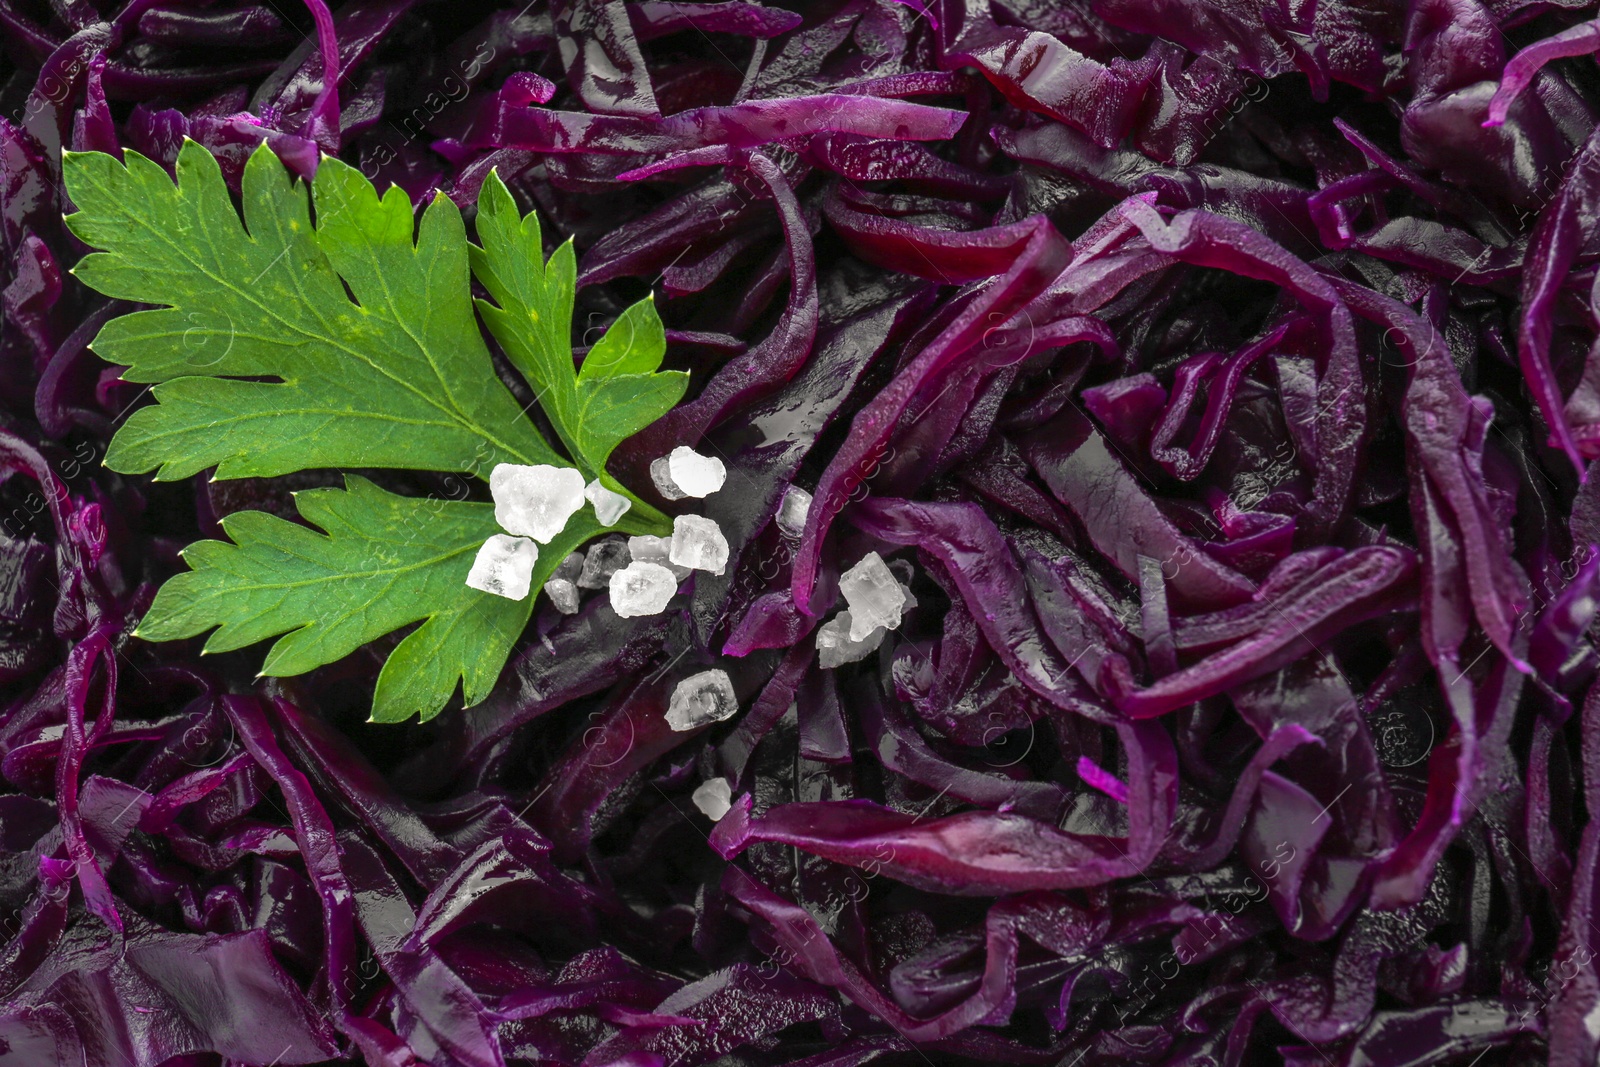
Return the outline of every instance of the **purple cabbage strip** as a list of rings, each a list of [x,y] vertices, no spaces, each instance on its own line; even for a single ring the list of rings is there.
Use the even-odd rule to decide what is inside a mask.
[[[1586,468],[1600,455],[1599,102],[1595,3],[1144,0],[836,0],[827,4],[578,0],[480,10],[398,0],[0,3],[9,67],[0,149],[0,1062],[88,1067],[226,1067],[364,1062],[375,1067],[863,1067],[868,1064],[1217,1065],[1592,1064],[1600,794],[1600,494]],[[258,679],[258,649],[215,656],[131,636],[183,547],[241,508],[293,515],[290,494],[322,476],[168,485],[103,467],[109,437],[145,395],[93,352],[94,335],[123,308],[76,281],[81,246],[62,229],[61,151],[139,152],[170,169],[186,137],[212,150],[230,184],[263,141],[304,179],[330,154],[420,201],[440,191],[468,210],[495,167],[554,243],[571,238],[581,264],[574,352],[649,290],[666,325],[666,365],[692,375],[684,404],[616,450],[612,473],[649,494],[649,463],[681,443],[724,460],[729,481],[711,497],[658,504],[714,518],[731,545],[725,573],[698,572],[661,616],[621,619],[597,589],[569,616],[540,599],[493,694],[422,725],[365,722],[384,642],[298,679]],[[825,648],[853,566],[875,551],[912,594],[901,622],[845,663]],[[728,719],[676,731],[664,715],[681,680],[713,667],[728,671],[739,706]],[[398,493],[461,496],[458,481],[405,474],[384,483]]]
[[[918,390],[943,377],[960,360],[975,363],[986,358],[983,345],[993,330],[1002,328],[1065,267],[1070,248],[1054,229],[1039,217],[1024,248],[1005,274],[969,292],[959,312],[893,381],[863,406],[855,417],[844,447],[834,456],[818,482],[793,571],[792,588],[799,609],[810,614],[823,534],[850,494],[865,482],[881,460],[895,424]],[[1017,360],[1027,354],[1025,350],[1010,357]]]

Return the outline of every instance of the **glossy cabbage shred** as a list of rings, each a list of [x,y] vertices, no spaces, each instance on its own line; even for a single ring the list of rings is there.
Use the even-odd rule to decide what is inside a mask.
[[[0,1067],[247,1067],[352,1062],[378,1067],[730,1067],[1594,1065],[1600,1046],[1600,666],[1592,627],[1600,597],[1600,140],[1600,18],[1584,0],[784,0],[541,0],[498,8],[488,3],[0,0],[0,900]],[[569,617],[544,601],[490,699],[423,724],[366,723],[374,680],[392,639],[301,678],[259,679],[259,649],[201,658],[198,642],[147,644],[131,632],[183,547],[245,507],[293,516],[289,493],[339,476],[160,483],[101,466],[109,436],[146,395],[88,349],[119,306],[72,279],[82,248],[62,228],[61,151],[133,149],[170,167],[186,137],[215,152],[230,183],[262,140],[304,178],[331,154],[422,202],[438,189],[469,210],[491,167],[580,259],[576,351],[630,303],[654,291],[675,367],[694,375],[685,403],[617,450],[613,473],[650,495],[649,462],[683,443],[726,461],[726,489],[698,502],[732,546],[725,574],[697,573],[664,615],[619,619],[599,592]],[[839,575],[876,551],[917,601],[866,659],[823,670],[815,633],[840,608]],[[742,709],[730,720],[674,731],[663,714],[678,680],[726,669]],[[453,494],[454,475],[368,473],[396,492]],[[774,521],[789,486],[812,494],[803,529]],[[733,806],[714,823],[695,802],[716,778]]]

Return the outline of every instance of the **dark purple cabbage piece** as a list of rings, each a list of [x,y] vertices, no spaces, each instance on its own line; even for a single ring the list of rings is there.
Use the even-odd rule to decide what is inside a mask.
[[[377,1067],[854,1067],[888,1065],[1592,1065],[1600,1051],[1600,489],[1586,477],[1600,438],[1600,10],[1582,0],[1335,0],[1285,5],[1239,0],[543,0],[522,4],[0,1],[0,767],[0,1067],[232,1067],[355,1062]],[[577,346],[652,290],[689,399],[616,452],[615,473],[647,492],[649,461],[679,443],[723,456],[730,479],[701,509],[728,533],[733,560],[653,618],[618,619],[599,593],[568,617],[542,605],[492,697],[421,726],[365,723],[380,647],[298,679],[259,680],[251,652],[201,658],[195,642],[150,646],[130,633],[182,548],[241,507],[290,514],[288,493],[323,477],[161,486],[100,467],[108,438],[143,395],[88,348],[101,324],[124,311],[72,279],[80,248],[61,227],[60,151],[134,149],[170,166],[186,136],[214,151],[230,181],[263,140],[304,177],[331,153],[420,199],[439,189],[469,208],[491,167],[581,258]],[[874,550],[910,584],[918,604],[866,660],[823,671],[814,633],[841,606],[839,574]],[[713,665],[730,671],[742,713],[680,734],[662,716],[674,684]],[[713,777],[730,784],[733,809],[714,825],[692,798]],[[815,495],[803,531],[774,521],[791,485]],[[395,491],[460,495],[459,481],[405,475]]]

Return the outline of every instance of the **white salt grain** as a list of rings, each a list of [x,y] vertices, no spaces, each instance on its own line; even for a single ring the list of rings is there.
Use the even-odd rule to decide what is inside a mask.
[[[610,600],[613,611],[621,618],[660,614],[677,590],[678,582],[666,567],[647,562],[633,562],[611,575],[609,586]]]
[[[584,480],[576,468],[562,468],[541,464],[532,466],[501,463],[495,466],[490,475],[490,486],[495,505],[496,520],[508,533],[531,538],[541,543],[548,543],[562,531],[568,521],[585,503]]]
[[[666,718],[669,726],[675,731],[687,731],[732,717],[739,709],[736,695],[727,672],[720,669],[711,669],[692,676],[678,683],[670,698]]]
[[[812,500],[812,495],[804,489],[792,485],[787,488],[779,505],[775,520],[781,532],[792,539],[802,537]]]
[[[708,780],[696,788],[691,798],[697,808],[714,822],[719,821],[731,808],[731,787],[727,780],[719,777]]]
[[[686,446],[677,446],[668,456],[668,472],[672,481],[684,496],[702,498],[720,490],[726,481],[726,467],[720,459],[703,455]]]
[[[560,613],[569,615],[577,612],[580,607],[580,596],[578,588],[571,580],[553,577],[545,583],[544,590],[553,605]]]
[[[585,487],[585,497],[593,506],[598,520],[602,526],[613,527],[631,507],[631,502],[628,498],[605,487],[596,478]]]
[[[840,577],[840,590],[848,604],[853,621],[849,635],[850,641],[862,641],[875,628],[895,629],[900,625],[902,611],[906,601],[905,590],[878,553],[871,552]]]
[[[519,602],[529,595],[533,570],[538,558],[538,547],[530,539],[502,534],[495,534],[488,537],[477,553],[465,583],[469,587]]]
[[[729,555],[729,546],[718,525],[714,520],[699,515],[682,515],[674,518],[674,530],[669,549],[670,562],[693,569],[704,570],[720,576],[725,570]]]
[[[651,462],[649,470],[652,480],[661,496],[666,500],[673,501],[684,499],[686,495],[673,480],[670,471],[668,457],[659,457]]]
[[[852,614],[846,609],[818,628],[816,640],[820,668],[832,669],[844,664],[862,660],[879,648],[887,632],[883,627],[876,627],[861,639],[852,639]]]
[[[575,582],[579,588],[588,589],[607,588],[613,575],[628,564],[631,560],[626,541],[619,537],[613,536],[593,543],[588,547],[581,571]]]

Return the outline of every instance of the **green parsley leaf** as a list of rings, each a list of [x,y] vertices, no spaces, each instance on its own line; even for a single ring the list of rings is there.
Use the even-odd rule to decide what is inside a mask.
[[[156,404],[137,410],[115,437],[105,461],[114,470],[180,480],[215,465],[217,479],[279,475],[310,468],[371,467],[486,472],[499,462],[562,464],[497,377],[471,309],[466,235],[459,211],[446,196],[436,195],[416,225],[410,199],[396,186],[380,198],[360,172],[332,157],[321,160],[311,191],[317,218],[313,227],[306,192],[265,145],[252,154],[243,172],[243,224],[211,153],[188,140],[178,156],[176,185],[157,164],[130,150],[124,163],[102,153],[67,153],[63,164],[66,189],[79,210],[65,220],[75,235],[101,252],[84,257],[73,273],[108,297],[165,306],[120,317],[104,326],[91,347],[105,359],[125,366],[124,380],[155,383]]]
[[[629,495],[635,509],[653,518],[660,515],[606,474],[605,463],[617,444],[661,417],[680,400],[689,382],[686,372],[658,370],[665,352],[665,331],[650,296],[626,309],[576,367],[570,344],[576,270],[571,241],[560,245],[546,263],[537,214],[522,216],[505,184],[492,171],[480,190],[476,228],[482,247],[470,248],[472,271],[494,300],[476,302],[481,317],[514,364],[528,380],[570,454],[588,477],[598,477],[612,490]]]
[[[89,286],[113,298],[154,306],[107,322],[91,346],[134,382],[154,383],[155,404],[135,412],[111,442],[105,463],[115,470],[174,481],[215,466],[215,478],[270,477],[307,469],[369,467],[469,472],[485,481],[497,463],[569,465],[544,439],[497,376],[474,312],[469,279],[476,264],[501,307],[482,304],[492,328],[537,391],[577,467],[625,494],[603,465],[617,443],[656,419],[683,394],[686,375],[659,372],[665,332],[650,302],[628,309],[576,371],[569,344],[575,281],[571,248],[546,272],[535,218],[523,220],[497,176],[486,185],[485,248],[470,246],[459,211],[437,194],[418,220],[406,193],[393,187],[380,198],[363,175],[335,158],[322,159],[310,188],[293,178],[265,144],[250,155],[242,179],[242,221],[211,153],[187,140],[177,158],[177,180],[140,154],[67,153],[64,183],[78,211],[65,221],[93,249],[73,272]],[[136,632],[149,640],[185,639],[210,631],[206,651],[225,651],[275,637],[261,673],[292,676],[336,660],[378,637],[420,622],[391,652],[377,680],[372,717],[381,722],[436,715],[460,686],[468,706],[486,697],[529,618],[534,598],[513,601],[469,588],[464,582],[483,541],[499,531],[491,504],[398,497],[362,478],[347,475],[346,488],[298,493],[297,509],[317,530],[260,512],[237,512],[222,523],[232,542],[200,541],[184,552],[191,569],[165,583]],[[531,586],[538,590],[566,555],[603,531],[586,508],[540,551]],[[635,497],[619,532],[664,534],[671,524]]]
[[[298,512],[322,532],[258,511],[240,511],[222,520],[231,543],[205,539],[183,551],[191,570],[165,582],[136,634],[153,641],[192,637],[216,627],[204,645],[206,652],[231,651],[281,634],[266,656],[262,674],[293,676],[339,659],[373,639],[419,621],[423,624],[401,641],[379,674],[372,715],[374,721],[401,721],[415,714],[430,719],[449,699],[460,680],[468,706],[486,697],[530,615],[534,597],[514,601],[474,590],[463,584],[480,545],[499,530],[490,504],[411,498],[390,493],[359,476],[347,476],[345,489],[316,489],[295,494]],[[601,531],[592,514],[579,512],[552,543],[540,546],[532,586],[537,590],[569,552]]]

